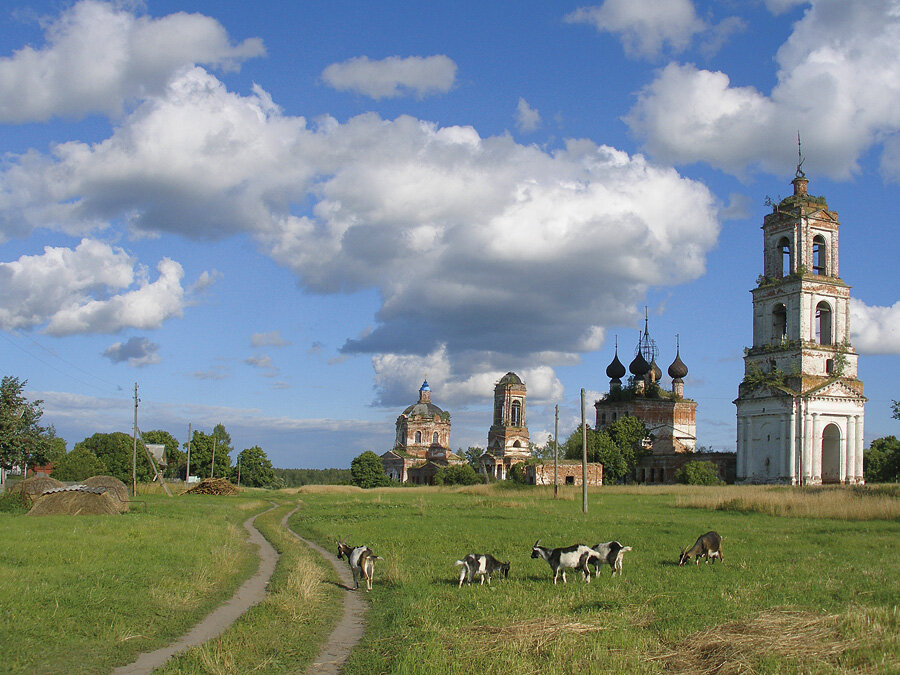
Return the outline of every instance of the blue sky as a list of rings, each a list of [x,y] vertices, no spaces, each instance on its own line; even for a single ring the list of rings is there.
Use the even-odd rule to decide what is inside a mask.
[[[865,440],[899,432],[889,413],[900,362],[900,293],[894,208],[900,172],[900,5],[896,0],[712,2],[677,0],[608,0],[591,6],[574,2],[430,3],[414,9],[401,2],[9,2],[0,11],[0,359],[3,372],[23,379],[69,447],[94,432],[130,431],[133,383],[139,383],[141,429],[164,428],[185,441],[188,425],[207,431],[221,421],[239,449],[260,444],[277,467],[345,467],[361,451],[390,449],[396,418],[428,376],[434,402],[452,413],[451,446],[485,445],[493,383],[511,369],[528,385],[528,422],[533,440],[544,442],[559,403],[561,437],[578,425],[581,387],[592,401],[609,386],[605,373],[617,335],[620,356],[631,357],[647,305],[663,371],[674,358],[676,333],[689,371],[684,393],[698,401],[698,444],[731,451],[735,446],[735,399],[751,334],[751,289],[761,271],[764,200],[790,194],[800,130],[810,193],[824,196],[841,217],[840,276],[853,287],[852,336],[867,397]]]

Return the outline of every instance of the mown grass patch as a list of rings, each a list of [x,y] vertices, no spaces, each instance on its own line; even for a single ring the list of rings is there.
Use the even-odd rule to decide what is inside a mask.
[[[157,673],[208,673],[218,675],[249,673],[302,673],[319,652],[320,647],[342,614],[341,591],[334,569],[316,553],[284,530],[279,524],[283,516],[294,507],[294,503],[282,505],[257,517],[256,525],[281,556],[270,581],[266,599],[251,609],[220,637],[174,657]]]
[[[327,547],[340,535],[353,545],[367,544],[386,560],[377,564],[367,633],[346,667],[349,673],[394,672],[661,672],[680,669],[713,641],[726,647],[709,655],[723,669],[728,659],[739,659],[750,672],[804,672],[802,662],[820,664],[822,671],[873,670],[898,660],[896,606],[900,591],[900,563],[897,558],[900,524],[890,520],[853,521],[840,519],[779,517],[757,512],[680,508],[677,503],[698,489],[591,489],[588,515],[581,514],[580,489],[562,491],[564,499],[553,499],[552,489],[436,489],[304,494],[303,517],[293,520],[295,530]],[[568,585],[553,585],[548,564],[530,558],[531,546],[538,537],[547,547],[617,540],[634,548],[624,558],[624,577],[611,578],[608,571],[588,585],[570,573]],[[512,564],[509,580],[495,579],[492,585],[457,588],[458,571],[453,562],[467,553],[490,553]],[[677,567],[679,550],[712,528],[724,536],[725,564]],[[791,646],[814,630],[819,636],[804,653]],[[786,639],[783,648],[760,649],[774,632]],[[867,615],[872,631],[854,624]]]
[[[230,595],[256,567],[255,551],[246,543],[246,533],[241,525],[248,512],[236,509],[234,498],[138,496],[146,502],[146,509],[133,509],[130,513],[111,516],[55,516],[33,517],[2,513],[0,519],[0,659],[4,672],[17,673],[51,672],[82,673],[109,672],[114,666],[133,661],[137,654],[169,644]],[[259,510],[264,503],[254,497],[243,501],[247,508]]]

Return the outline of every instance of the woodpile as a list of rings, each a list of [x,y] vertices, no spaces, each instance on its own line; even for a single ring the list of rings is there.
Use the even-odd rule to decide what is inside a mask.
[[[185,494],[227,495],[234,495],[240,493],[239,489],[224,478],[209,478],[201,480],[196,486],[185,492]]]

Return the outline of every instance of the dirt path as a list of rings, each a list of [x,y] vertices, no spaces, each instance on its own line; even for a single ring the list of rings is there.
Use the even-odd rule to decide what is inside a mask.
[[[273,573],[279,556],[275,550],[255,527],[254,522],[257,517],[277,507],[274,504],[270,509],[248,519],[242,524],[248,533],[249,541],[257,545],[260,561],[258,571],[243,584],[231,598],[211,612],[190,631],[174,643],[154,651],[141,654],[137,660],[131,664],[120,667],[113,671],[113,675],[144,675],[163,665],[170,657],[189,648],[203,643],[219,635],[229,627],[247,610],[265,598],[267,585]]]
[[[306,673],[319,675],[339,673],[354,646],[361,640],[365,626],[364,615],[368,608],[368,604],[357,590],[353,590],[352,577],[349,567],[330,552],[316,544],[301,537],[287,526],[288,519],[297,509],[284,516],[281,522],[282,526],[295,537],[316,551],[332,565],[342,582],[346,591],[343,603],[343,616],[314,662]]]

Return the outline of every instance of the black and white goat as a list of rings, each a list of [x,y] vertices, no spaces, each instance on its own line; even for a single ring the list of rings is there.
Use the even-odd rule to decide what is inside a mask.
[[[461,587],[464,581],[470,585],[474,576],[479,574],[482,586],[486,576],[489,586],[491,583],[491,578],[492,574],[499,572],[503,574],[504,578],[508,578],[510,566],[510,562],[501,562],[489,554],[468,554],[461,560],[457,560],[455,565],[460,567],[459,587]]]
[[[608,564],[612,569],[612,577],[617,574],[622,575],[622,569],[624,553],[632,550],[631,546],[623,546],[619,541],[611,541],[593,546],[592,550],[597,553],[597,558],[589,562],[595,566],[595,575],[599,576],[604,562]]]
[[[598,557],[597,553],[583,544],[578,544],[563,548],[557,548],[551,549],[540,546],[539,539],[532,548],[531,558],[542,558],[550,565],[553,572],[553,580],[555,585],[561,571],[563,582],[566,583],[566,569],[573,569],[581,571],[586,582],[590,582],[591,576],[587,564]]]
[[[710,531],[705,534],[700,536],[693,546],[689,549],[682,549],[679,560],[679,566],[686,564],[691,557],[695,557],[695,564],[699,564],[700,557],[704,557],[707,564],[711,558],[714,564],[716,557],[724,563],[724,557],[722,551],[722,538],[716,531]]]
[[[348,562],[352,573],[356,591],[359,589],[359,580],[360,576],[365,580],[367,588],[367,592],[371,592],[374,573],[374,560],[384,560],[373,553],[373,551],[366,546],[353,547],[341,541],[337,541],[337,557],[342,560],[345,556]]]

